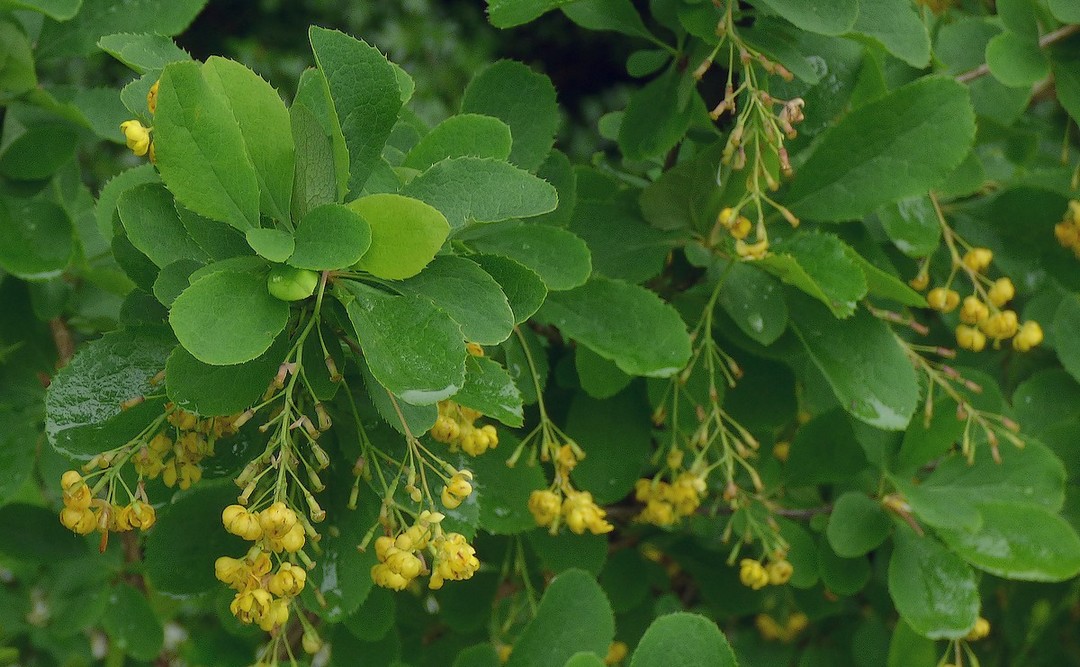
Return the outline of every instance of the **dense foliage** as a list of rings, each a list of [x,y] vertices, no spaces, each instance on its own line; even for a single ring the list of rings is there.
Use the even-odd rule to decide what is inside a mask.
[[[326,3],[264,4],[266,38],[219,43],[197,18],[206,0],[0,0],[0,665],[389,665],[491,667],[858,665],[1056,665],[1080,663],[1080,494],[1080,158],[1080,10],[1074,0],[650,0],[487,0],[487,27],[463,4],[456,19],[423,1],[336,14]],[[546,72],[493,51],[547,33],[604,34],[610,53],[626,54],[624,74],[578,91],[570,114]],[[591,62],[538,53],[529,59],[580,83]],[[210,43],[237,57],[191,57]]]

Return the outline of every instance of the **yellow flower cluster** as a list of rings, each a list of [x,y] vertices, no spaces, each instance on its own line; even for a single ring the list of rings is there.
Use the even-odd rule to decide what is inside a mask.
[[[222,523],[228,532],[255,543],[243,559],[222,556],[215,562],[215,576],[237,592],[230,606],[231,612],[243,623],[257,625],[268,633],[288,621],[290,603],[302,590],[306,581],[306,569],[285,560],[279,555],[283,552],[290,554],[300,552],[306,541],[305,527],[301,518],[282,501],[276,501],[261,511],[253,511],[237,504],[227,506],[222,513]],[[271,574],[273,567],[271,553],[277,554],[280,563],[277,571]]]
[[[300,594],[306,583],[307,571],[302,567],[287,561],[280,562],[277,571],[272,573],[273,565],[270,555],[261,546],[254,546],[242,560],[225,556],[218,558],[215,564],[215,577],[237,591],[229,609],[237,619],[246,624],[255,624],[268,633],[288,622],[290,604],[294,598]]]
[[[780,641],[786,643],[792,642],[808,625],[808,618],[803,612],[796,612],[789,616],[784,625],[780,625],[774,618],[766,614],[759,614],[755,620],[755,625],[763,639],[770,641]]]
[[[731,237],[737,240],[745,240],[752,230],[753,226],[752,222],[747,218],[731,208],[728,207],[721,210],[717,218],[717,224],[727,230]]]
[[[93,491],[78,471],[70,470],[63,474],[61,478],[62,498],[64,506],[60,513],[60,522],[67,528],[81,535],[86,535],[98,528],[104,535],[108,532],[125,532],[135,529],[146,530],[153,526],[156,521],[156,512],[152,506],[143,500],[133,499],[127,506],[119,506],[102,499],[94,497]]]
[[[443,488],[441,494],[441,498],[443,505],[449,509],[455,509],[472,493],[473,489],[471,482],[473,478],[472,473],[467,470],[460,470],[455,473]]]
[[[120,123],[120,128],[125,137],[127,147],[137,156],[148,156],[151,163],[156,163],[156,151],[151,134],[152,128],[145,127],[139,120],[133,119]],[[155,82],[150,89],[147,95],[147,107],[151,114],[156,113],[159,83]]]
[[[579,456],[573,445],[567,443],[558,448],[555,458],[556,481],[552,488],[534,490],[530,495],[528,507],[538,526],[547,527],[552,535],[556,534],[563,523],[575,534],[583,534],[587,531],[593,534],[604,534],[613,530],[613,525],[605,520],[606,511],[595,503],[590,492],[573,489],[568,476],[579,460]]]
[[[785,558],[772,559],[767,566],[757,560],[747,558],[740,561],[740,583],[754,590],[759,590],[768,585],[783,585],[789,581],[793,573],[793,567]]]
[[[1068,205],[1068,209],[1061,222],[1056,224],[1054,230],[1055,236],[1059,244],[1065,248],[1071,250],[1080,260],[1080,201],[1076,200],[1071,200]]]
[[[670,484],[658,478],[650,479],[639,479],[635,486],[635,498],[646,505],[636,519],[640,521],[662,527],[674,525],[681,518],[692,515],[699,507],[707,488],[704,474],[695,474],[689,471],[683,471]]]
[[[947,287],[937,287],[929,291],[926,298],[930,307],[944,313],[948,313],[959,308],[960,325],[954,330],[958,346],[976,353],[985,349],[988,339],[993,341],[994,348],[1000,347],[1001,341],[1012,338],[1012,345],[1015,350],[1025,352],[1040,344],[1044,338],[1040,324],[1034,321],[1020,323],[1016,311],[1002,308],[1016,295],[1015,286],[1007,276],[991,281],[980,275],[988,268],[993,259],[993,252],[986,248],[970,248],[961,259],[962,263],[975,279],[985,282],[989,287],[976,284],[976,292],[964,298],[962,302],[959,293]]]
[[[419,516],[415,524],[396,536],[381,536],[375,540],[376,555],[379,561],[371,570],[372,579],[377,585],[393,590],[403,590],[416,578],[429,572],[422,554],[426,550],[432,554],[432,565],[430,570],[429,589],[439,590],[447,580],[463,580],[471,578],[480,565],[473,548],[464,536],[458,533],[444,533],[440,525],[444,515],[424,510]]]
[[[201,479],[202,473],[200,463],[205,457],[214,455],[214,445],[217,439],[235,434],[234,423],[236,416],[220,417],[199,420],[195,414],[176,408],[168,414],[167,421],[175,430],[173,438],[163,430],[152,438],[133,455],[132,459],[136,472],[152,480],[160,476],[167,487],[177,486],[185,490]]]
[[[478,456],[498,446],[498,435],[494,426],[488,425],[477,427],[473,423],[483,415],[477,411],[450,401],[443,401],[438,404],[438,416],[435,424],[430,432],[432,438],[439,442],[450,445],[451,451],[457,451],[459,448],[471,456]]]

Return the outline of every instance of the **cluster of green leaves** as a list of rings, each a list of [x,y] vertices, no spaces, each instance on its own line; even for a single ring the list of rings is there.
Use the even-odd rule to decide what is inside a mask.
[[[96,627],[107,635],[112,664],[144,664],[176,654],[191,664],[247,665],[262,635],[233,619],[212,562],[243,547],[220,527],[220,509],[235,499],[234,476],[266,443],[253,423],[209,461],[205,481],[185,493],[147,485],[161,517],[143,546],[114,539],[103,555],[55,521],[60,473],[135,436],[169,401],[204,416],[231,415],[258,403],[312,305],[280,299],[311,271],[328,281],[322,318],[303,349],[305,379],[336,421],[323,441],[335,461],[325,476],[328,520],[303,603],[319,618],[332,664],[499,665],[499,646],[513,644],[508,664],[523,667],[600,665],[613,639],[630,645],[629,665],[894,665],[932,664],[983,615],[995,632],[974,650],[989,664],[1062,664],[1076,658],[1080,645],[1062,631],[1080,594],[1080,506],[1074,483],[1080,427],[1080,263],[1054,240],[1053,227],[1076,194],[1075,122],[1080,118],[1080,17],[1066,1],[999,0],[994,16],[974,1],[936,15],[905,0],[752,0],[736,5],[740,38],[795,76],[760,79],[774,99],[804,99],[806,118],[786,146],[796,173],[774,197],[803,221],[796,231],[770,218],[771,254],[746,263],[711,235],[720,210],[741,200],[750,184],[721,157],[731,122],[711,120],[728,60],[716,28],[728,3],[652,0],[644,16],[627,0],[488,0],[489,19],[498,28],[518,27],[554,9],[582,28],[618,32],[637,45],[626,70],[643,83],[600,122],[599,133],[618,148],[577,166],[553,145],[561,117],[550,79],[518,62],[499,61],[478,72],[465,90],[459,112],[429,126],[418,112],[413,78],[365,42],[319,27],[309,32],[314,67],[304,71],[289,104],[262,77],[225,57],[196,62],[173,42],[204,2],[140,2],[0,0],[0,103],[5,107],[0,166],[0,566],[12,576],[0,590],[0,655],[29,664],[91,664]],[[674,427],[652,423],[665,385],[688,363],[698,343],[686,333],[715,303],[714,339],[743,369],[735,387],[715,386],[725,410],[763,444],[754,465],[794,572],[790,585],[751,592],[727,563],[729,509],[713,502],[674,530],[634,524],[633,483],[657,470],[654,454]],[[364,488],[356,511],[346,509],[361,434],[386,444],[428,431],[447,397],[502,422],[500,449],[454,462],[474,472],[476,493],[447,519],[475,542],[484,569],[435,593],[391,593],[371,586],[372,553],[355,549],[377,518],[381,497]],[[936,316],[905,282],[929,256],[934,285],[949,278],[936,202],[958,234],[995,252],[995,265],[1017,283],[1023,319],[1042,322],[1047,340],[1036,352],[961,353],[954,365],[981,391],[927,394],[934,378],[911,355],[917,346],[951,346],[955,316]],[[573,471],[573,483],[610,508],[616,536],[547,535],[525,508],[531,491],[547,485],[541,465],[504,465],[539,400],[588,455]],[[157,164],[132,164],[92,194],[76,157],[123,140],[117,126],[130,117],[152,126]],[[104,50],[137,73],[122,89],[85,89],[38,80],[39,72],[79,60]],[[1002,441],[997,462],[987,436],[957,419],[957,401],[1020,422],[1023,449]],[[754,615],[790,616],[806,614],[813,629],[799,645],[768,640],[754,629]],[[166,646],[166,622],[184,626],[190,639]],[[931,325],[925,337],[893,323],[914,316]],[[716,51],[723,55],[699,83],[693,70]],[[322,364],[327,355],[345,375],[346,393]],[[152,83],[160,81],[156,113],[145,102]],[[485,346],[486,357],[468,356],[465,341]],[[790,441],[784,462],[769,451]],[[72,337],[88,339],[71,360]],[[972,461],[956,444],[974,441]]]

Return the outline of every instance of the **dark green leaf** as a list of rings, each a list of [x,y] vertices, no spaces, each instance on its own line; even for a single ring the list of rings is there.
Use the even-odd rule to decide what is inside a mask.
[[[568,231],[545,225],[516,224],[498,225],[482,232],[483,235],[469,241],[469,245],[480,252],[503,256],[516,261],[538,274],[548,290],[568,290],[584,284],[591,272],[591,260],[588,248],[580,238]]]
[[[497,282],[475,263],[467,259],[448,255],[435,258],[421,273],[394,286],[402,294],[417,296],[429,300],[458,323],[466,340],[484,345],[495,345],[509,338],[514,326],[514,317],[506,298]]]
[[[55,277],[67,266],[73,250],[72,224],[65,210],[49,201],[33,200],[22,200],[11,198],[0,202],[0,238],[4,239],[0,246],[0,269],[26,280],[40,280]]]
[[[487,358],[470,356],[466,361],[466,377],[464,386],[454,397],[455,402],[478,411],[511,427],[520,427],[523,423],[522,401],[520,393],[506,370],[499,363]]]
[[[847,492],[840,496],[836,501],[829,519],[827,538],[834,551],[842,557],[856,557],[865,555],[882,544],[889,534],[891,524],[880,503],[859,492]]]
[[[737,667],[736,657],[727,640],[715,623],[700,615],[687,613],[676,613],[660,617],[651,624],[642,637],[631,659],[630,667],[663,667],[669,665],[679,665],[683,667]]]
[[[896,544],[889,562],[888,575],[889,592],[902,618],[918,633],[932,639],[955,639],[963,637],[972,629],[979,614],[979,595],[974,571],[957,556],[931,537],[917,535],[909,528],[902,526],[897,529],[895,540]]]
[[[148,183],[126,190],[116,202],[116,208],[129,241],[160,268],[181,260],[192,260],[205,263],[211,259],[208,254],[191,238],[179,217],[171,194],[161,184]]]

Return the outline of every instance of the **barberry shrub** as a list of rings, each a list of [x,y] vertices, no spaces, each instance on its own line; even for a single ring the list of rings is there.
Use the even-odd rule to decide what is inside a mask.
[[[597,122],[589,151],[564,154],[555,138],[563,119],[551,79],[523,63],[502,59],[479,71],[460,94],[459,112],[431,125],[416,110],[414,77],[371,44],[334,29],[310,28],[311,66],[281,90],[239,62],[216,56],[199,63],[174,42],[205,2],[0,1],[0,307],[0,662],[17,664],[392,665],[553,667],[783,665],[1054,665],[1078,663],[1080,367],[1080,13],[1070,0],[927,1],[889,0],[487,0],[490,24],[526,35],[538,17],[567,29],[614,32],[630,46],[628,95]],[[131,70],[122,88],[80,87],[64,79],[108,55]]]

